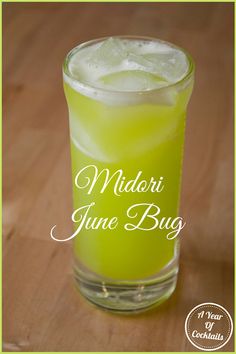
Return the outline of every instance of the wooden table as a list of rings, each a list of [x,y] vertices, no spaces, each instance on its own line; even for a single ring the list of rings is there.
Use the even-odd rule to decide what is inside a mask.
[[[3,139],[4,146],[3,169],[3,192],[4,204],[3,217],[4,247],[3,252],[4,304],[3,311],[4,351],[197,351],[186,339],[184,331],[184,321],[189,311],[195,306],[203,302],[217,302],[233,314],[233,108],[232,99],[233,80],[233,4],[208,3],[200,4],[181,3],[177,4],[111,3],[106,4],[58,3],[5,4],[3,6],[4,34],[4,58],[3,62],[4,106]],[[72,214],[68,115],[62,87],[61,66],[65,54],[78,43],[97,37],[118,34],[150,35],[173,42],[187,49],[193,56],[196,62],[196,83],[188,112],[181,207],[181,215],[188,221],[182,236],[181,269],[177,289],[173,296],[155,311],[134,317],[123,317],[106,313],[95,308],[85,301],[73,288],[71,270],[71,249],[68,243],[60,244],[50,239],[49,231],[54,224],[60,224],[60,234],[70,235],[71,227],[68,216]],[[233,351],[233,339],[222,350]]]

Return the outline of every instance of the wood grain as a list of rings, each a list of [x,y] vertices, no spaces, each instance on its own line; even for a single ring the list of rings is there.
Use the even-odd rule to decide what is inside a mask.
[[[125,3],[66,3],[3,3],[3,84],[4,90],[3,151],[3,259],[3,313],[4,351],[196,351],[184,335],[184,321],[189,311],[198,304],[204,302],[217,302],[233,313],[233,79],[233,5],[220,3]],[[97,37],[119,34],[149,35],[173,42],[187,49],[196,61],[196,84],[188,112],[181,206],[181,214],[188,221],[182,236],[181,269],[177,289],[172,298],[154,311],[134,317],[116,316],[100,311],[89,304],[74,290],[71,273],[71,254],[70,245],[57,244],[50,239],[49,231],[53,224],[60,223],[60,231],[68,235],[72,231],[68,217],[72,211],[68,121],[67,109],[62,89],[61,66],[65,54],[78,43]],[[222,350],[233,351],[233,339]]]

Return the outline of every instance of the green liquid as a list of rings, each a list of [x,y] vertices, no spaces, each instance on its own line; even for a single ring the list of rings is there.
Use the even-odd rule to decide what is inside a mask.
[[[113,279],[132,280],[150,277],[162,270],[174,257],[177,240],[168,240],[166,236],[168,231],[157,228],[150,231],[135,230],[131,231],[126,231],[123,226],[128,222],[134,222],[126,214],[127,209],[133,204],[142,203],[154,203],[162,210],[157,218],[178,216],[179,197],[180,189],[186,106],[191,92],[190,86],[177,93],[174,105],[157,104],[111,105],[107,105],[78,93],[65,82],[64,87],[70,113],[71,149],[74,209],[96,202],[89,212],[89,217],[118,217],[118,227],[113,230],[105,229],[89,230],[83,229],[74,239],[73,247],[75,256],[85,267],[99,275]],[[157,180],[163,176],[164,190],[160,193],[122,193],[119,197],[114,194],[112,182],[102,195],[99,191],[103,183],[101,178],[90,195],[76,187],[74,181],[76,174],[84,167],[91,164],[97,166],[99,172],[107,167],[112,175],[117,169],[122,169],[127,181],[135,178],[138,172],[142,170],[142,179],[149,180],[152,176]],[[93,178],[92,170],[88,177]]]

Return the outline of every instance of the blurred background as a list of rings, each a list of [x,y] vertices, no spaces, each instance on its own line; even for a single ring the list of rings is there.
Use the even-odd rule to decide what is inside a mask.
[[[195,306],[204,302],[214,302],[223,306],[233,315],[233,10],[233,3],[3,3],[3,237],[3,297],[3,351],[198,351],[188,341],[184,332],[184,321],[189,311]],[[58,223],[58,233],[67,235],[71,233],[70,215],[72,211],[69,139],[67,108],[63,92],[61,66],[66,53],[79,43],[95,38],[122,34],[152,36],[175,43],[190,52],[196,62],[196,81],[188,112],[180,215],[188,222],[182,233],[181,268],[177,289],[173,296],[155,311],[134,317],[121,317],[108,314],[94,308],[78,295],[72,286],[71,267],[71,251],[68,243],[59,244],[50,239],[50,228]],[[221,351],[233,351],[233,338],[231,340]]]

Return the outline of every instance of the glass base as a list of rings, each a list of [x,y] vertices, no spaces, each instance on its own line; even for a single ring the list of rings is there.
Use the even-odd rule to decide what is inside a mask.
[[[178,269],[177,262],[175,261],[170,264],[158,274],[154,277],[145,280],[125,281],[114,281],[102,279],[97,276],[89,276],[76,266],[75,265],[74,272],[76,285],[83,296],[92,303],[105,310],[120,313],[137,313],[145,311],[153,307],[158,305],[167,299],[174,291],[176,286]]]

